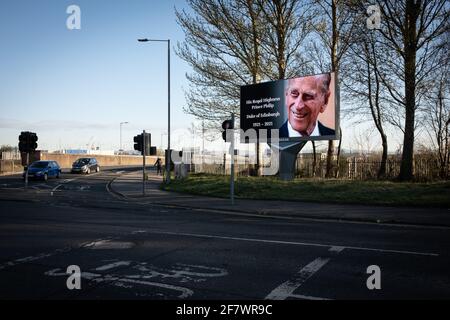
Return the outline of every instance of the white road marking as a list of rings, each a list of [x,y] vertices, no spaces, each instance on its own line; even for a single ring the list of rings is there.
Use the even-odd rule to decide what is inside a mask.
[[[129,261],[120,261],[113,263],[102,266],[95,269],[97,271],[102,271],[107,270],[118,267],[119,266],[129,266],[131,262]]]
[[[436,253],[417,252],[411,251],[396,250],[384,249],[372,248],[349,246],[338,246],[331,244],[308,243],[304,242],[283,241],[277,240],[258,239],[252,238],[232,237],[201,234],[185,233],[173,232],[153,231],[149,231],[150,233],[180,236],[196,237],[201,238],[219,239],[241,241],[256,242],[277,244],[292,245],[308,246],[329,248],[332,247],[339,247],[345,249],[380,252],[383,253],[393,253],[414,255],[433,256],[440,256]]]
[[[339,246],[334,246],[330,248],[329,251],[332,252],[339,253],[345,249],[345,247]]]
[[[291,294],[293,295],[290,295],[290,297],[299,299],[308,300],[333,300],[331,299],[319,297],[316,297],[304,295]]]
[[[395,223],[378,223],[367,221],[355,221],[343,219],[344,220],[338,220],[335,218],[329,217],[325,218],[319,218],[300,216],[295,216],[277,215],[271,214],[249,213],[233,211],[227,211],[224,209],[198,208],[194,208],[188,207],[190,210],[200,212],[210,213],[212,212],[224,215],[238,216],[253,217],[267,219],[289,220],[298,221],[303,221],[322,222],[344,224],[348,224],[367,225],[381,227],[403,228],[420,229],[442,229],[449,230],[450,226],[426,225],[415,224]],[[147,204],[158,204],[166,207],[181,208],[187,208],[186,206],[180,205],[176,207],[170,206],[165,203],[148,202]]]
[[[148,265],[145,263],[140,263],[132,268],[144,273],[145,271],[146,275],[142,276],[138,275],[126,277],[136,279],[138,278],[143,279],[147,279],[156,277],[180,279],[184,282],[197,278],[197,281],[202,281],[207,280],[201,278],[222,277],[228,275],[228,271],[226,269],[199,265],[193,265],[178,263],[171,269],[164,269],[158,268],[152,265]]]
[[[95,242],[90,243],[87,247],[90,249],[95,250],[116,249],[129,249],[135,246],[136,245],[132,242],[122,241],[113,241],[113,239],[108,239],[110,240],[103,240]]]
[[[75,248],[73,247],[66,247],[58,249],[57,249],[53,251],[45,253],[40,253],[36,255],[17,259],[0,264],[0,270],[22,264],[39,260],[47,258],[61,253],[65,253],[70,251]],[[102,239],[94,240],[96,241],[90,243],[86,242],[87,243],[81,243],[78,248],[81,248],[88,247],[93,243],[110,240],[109,239],[111,238],[106,238],[108,239]]]
[[[51,193],[53,196],[53,192],[57,191],[58,188],[62,186],[62,184],[57,185],[55,188],[52,189]]]
[[[273,290],[265,299],[270,300],[284,300],[292,296],[294,291],[298,289],[303,283],[311,277],[325,265],[331,260],[328,258],[324,259],[324,258],[319,257],[300,270],[297,274],[294,279],[286,281],[278,287]]]
[[[122,282],[132,283],[137,284],[145,285],[154,286],[170,290],[174,290],[180,292],[182,293],[178,296],[179,299],[183,299],[187,298],[193,294],[193,291],[187,288],[183,287],[177,286],[161,283],[153,282],[138,280],[119,278],[121,279],[118,279],[119,283]]]
[[[124,286],[124,283],[130,283],[144,285],[152,286],[162,288],[179,292],[178,298],[182,299],[187,298],[193,294],[193,291],[187,288],[178,286],[161,283],[147,281],[141,280],[137,280],[126,278],[119,277],[114,275],[104,275],[96,273],[86,272],[81,272],[81,277],[85,279],[93,281],[98,283],[107,282],[113,282],[110,284],[119,287],[134,288],[131,286]],[[44,273],[45,275],[50,276],[62,276],[67,277],[67,274],[64,272],[57,272],[63,270],[59,268],[55,268]]]
[[[141,279],[160,278],[164,279],[168,277],[179,278],[179,282],[186,282],[195,280],[185,275],[208,277],[214,276],[214,277],[227,275],[229,273],[225,270],[220,268],[207,267],[203,266],[178,264],[174,267],[179,268],[184,266],[185,269],[181,270],[175,270],[176,274],[160,273],[152,269],[140,268],[147,263],[137,263],[137,268],[135,267],[140,273],[135,275],[125,275],[107,274],[88,272],[81,272],[81,277],[98,283],[106,282],[112,285],[123,288],[133,289],[133,286],[128,284],[132,284],[143,285],[161,288],[177,292],[178,298],[183,299],[190,297],[194,292],[190,289],[175,285],[145,280]],[[122,266],[127,266],[136,262],[128,261],[117,261],[92,269],[95,271],[104,271],[113,269]],[[56,268],[43,273],[48,276],[56,276],[67,277],[67,274],[60,268]],[[216,273],[202,273],[192,272],[192,268],[199,268],[199,269],[216,271]],[[202,281],[205,279],[200,279],[196,281]],[[168,270],[171,272],[174,270]],[[162,295],[162,293],[157,294]]]
[[[67,179],[64,180],[59,184],[51,190],[51,194],[52,196],[54,191],[55,192],[63,185],[79,179],[81,178],[79,177],[75,178]],[[81,186],[80,189],[82,191],[87,188],[90,188],[90,186]],[[89,176],[93,176],[98,174],[100,173],[94,173]]]
[[[18,265],[27,263],[42,259],[47,258],[60,253],[64,253],[69,251],[73,248],[67,247],[61,249],[57,249],[51,252],[45,253],[41,253],[37,255],[33,256],[30,256],[13,260],[13,261],[6,262],[2,264],[0,264],[0,270],[10,267],[13,267]]]
[[[118,171],[114,173],[118,174],[121,174],[125,172],[126,171]]]

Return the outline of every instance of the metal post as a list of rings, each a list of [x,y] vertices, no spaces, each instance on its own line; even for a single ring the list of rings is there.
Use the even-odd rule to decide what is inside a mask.
[[[166,183],[170,183],[170,165],[171,161],[170,136],[170,39],[165,40],[161,39],[138,39],[139,42],[167,42],[168,50],[168,142],[167,151],[168,149],[166,160],[165,158],[166,166]]]
[[[27,168],[25,174],[25,187],[27,190],[28,186],[28,177],[29,161],[29,152],[25,153],[27,154],[26,161]]]
[[[226,153],[224,153],[223,156],[223,175],[226,175]]]
[[[145,167],[146,163],[145,159],[146,155],[146,137],[145,130],[143,130],[143,140],[142,138],[143,146],[143,165],[143,196],[145,196],[145,184],[146,176]]]
[[[120,145],[119,152],[122,151],[122,123],[120,123]]]
[[[170,138],[170,39],[168,39],[168,90],[168,153],[166,161],[167,165],[166,166],[167,175],[166,179],[166,183],[170,183],[170,167],[171,159]]]
[[[167,136],[167,146],[166,169],[166,183],[170,183],[170,126],[170,39],[165,40],[159,39],[138,39],[139,42],[153,42],[151,41],[160,42],[167,42],[167,98],[167,120],[168,124],[167,125],[168,129]]]
[[[234,113],[232,113],[232,121],[233,127],[231,137],[231,171],[230,192],[231,204],[234,205],[234,156],[235,152],[234,137]]]
[[[205,145],[205,141],[204,137],[205,131],[204,124],[204,120],[202,120],[202,164],[201,169],[202,167],[202,173],[204,169],[204,157]]]

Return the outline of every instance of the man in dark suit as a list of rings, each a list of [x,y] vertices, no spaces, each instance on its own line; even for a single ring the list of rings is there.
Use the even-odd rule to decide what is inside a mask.
[[[286,91],[286,102],[288,119],[280,129],[279,134],[280,138],[287,137],[329,136],[335,135],[335,130],[325,126],[317,120],[319,113],[323,113],[327,106],[330,95],[330,90],[331,74],[323,74],[299,78],[289,79]]]

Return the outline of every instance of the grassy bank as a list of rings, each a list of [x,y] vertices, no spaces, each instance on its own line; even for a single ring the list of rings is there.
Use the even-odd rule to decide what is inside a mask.
[[[241,177],[236,180],[235,192],[236,198],[272,200],[306,201],[315,202],[338,203],[368,204],[402,206],[450,207],[450,182],[416,183],[403,183],[383,181],[363,181],[298,179],[288,182],[282,181],[275,177]],[[201,174],[192,174],[185,180],[172,180],[171,185],[161,187],[165,190],[200,195],[219,197],[229,197],[229,177]]]

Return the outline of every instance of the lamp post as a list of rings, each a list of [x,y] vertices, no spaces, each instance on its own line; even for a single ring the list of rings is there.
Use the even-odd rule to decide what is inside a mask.
[[[122,151],[123,151],[122,148],[122,125],[124,124],[128,124],[128,122],[120,122],[120,147],[119,152]]]
[[[155,39],[148,39],[144,38],[146,39],[138,39],[139,42],[167,42],[168,56],[168,142],[167,151],[168,149],[166,160],[165,158],[166,166],[166,183],[170,183],[170,165],[171,161],[170,136],[170,39],[165,40]]]

